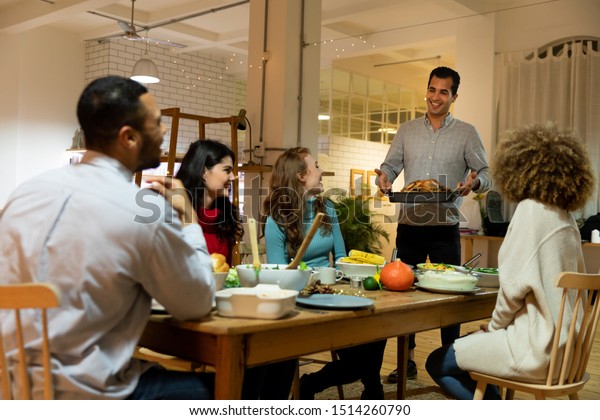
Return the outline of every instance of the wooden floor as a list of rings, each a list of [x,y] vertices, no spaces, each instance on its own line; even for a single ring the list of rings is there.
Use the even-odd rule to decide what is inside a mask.
[[[422,383],[429,385],[434,385],[434,383],[426,372],[424,364],[429,353],[440,346],[440,337],[439,330],[434,330],[417,334],[416,339],[415,359],[417,364],[418,374],[417,380]],[[580,400],[600,400],[600,333],[597,333],[595,339],[593,350],[590,359],[587,370],[591,378],[579,395]],[[383,365],[381,370],[382,380],[385,381],[388,375],[396,366],[396,339],[389,339],[386,347]],[[461,330],[461,334],[465,334],[479,329],[480,321],[463,324]],[[311,372],[318,370],[322,365],[315,363],[300,366],[300,374]],[[315,359],[324,360],[329,360],[329,352],[314,354]],[[516,392],[514,399],[531,399],[530,395],[524,393]]]

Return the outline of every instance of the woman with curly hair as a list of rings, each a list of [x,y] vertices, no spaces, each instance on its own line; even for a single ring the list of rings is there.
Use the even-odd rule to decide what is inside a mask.
[[[264,204],[264,212],[267,216],[265,231],[267,257],[268,263],[288,264],[295,255],[314,219],[318,211],[324,214],[322,225],[313,238],[302,259],[311,267],[326,267],[331,265],[331,261],[346,256],[345,246],[335,209],[332,203],[321,196],[324,187],[321,182],[322,172],[318,163],[307,148],[297,147],[288,150],[281,155],[275,163],[271,180],[271,192]],[[362,394],[362,399],[383,399],[383,388],[381,384],[380,372],[386,340],[378,341],[338,350],[339,359],[326,364],[320,371],[302,376],[300,380],[300,399],[314,399],[315,394],[333,386],[350,383],[360,379],[365,388]]]
[[[181,180],[190,197],[195,210],[206,241],[207,247],[210,254],[217,253],[225,255],[228,265],[232,265],[232,251],[236,241],[242,237],[244,231],[241,223],[238,209],[229,199],[231,185],[235,178],[233,171],[235,162],[235,154],[230,148],[219,142],[212,140],[198,140],[192,143],[184,156],[176,177]]]
[[[554,283],[556,276],[563,271],[585,272],[580,233],[571,211],[582,208],[591,196],[595,182],[588,157],[581,142],[573,132],[559,129],[551,123],[544,125],[538,124],[514,131],[498,148],[493,159],[492,174],[495,184],[507,199],[518,203],[517,207],[498,255],[500,283],[496,305],[490,322],[479,331],[456,340],[454,344],[440,348],[431,353],[426,362],[427,371],[437,384],[458,399],[472,399],[476,385],[467,372],[474,371],[510,379],[544,383],[548,369],[551,345],[562,291]],[[483,398],[500,399],[498,388],[489,385]],[[563,346],[567,337],[563,334],[561,338]]]

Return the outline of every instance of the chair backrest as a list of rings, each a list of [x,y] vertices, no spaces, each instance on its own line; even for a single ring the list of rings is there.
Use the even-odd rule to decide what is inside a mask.
[[[600,274],[588,274],[569,272],[562,272],[557,278],[557,286],[563,288],[562,298],[554,337],[550,363],[546,385],[553,385],[553,373],[559,368],[558,386],[580,381],[585,373],[600,316],[600,307],[598,294],[600,289]],[[567,302],[569,290],[576,290],[576,299],[571,309],[570,319],[566,344],[561,358],[559,358],[559,344],[563,321],[566,317]],[[578,320],[582,321],[578,329]]]
[[[252,263],[252,253],[251,244],[244,242],[239,242],[239,252],[241,264]],[[259,255],[262,263],[266,263],[266,245],[263,243],[259,243],[258,246]]]
[[[42,350],[44,377],[44,399],[53,399],[53,389],[50,362],[50,356],[47,321],[47,309],[60,306],[60,293],[55,286],[47,284],[24,283],[13,285],[0,285],[0,310],[14,310],[15,320],[15,334],[18,353],[18,376],[20,380],[21,394],[24,399],[31,399],[31,392],[26,362],[28,358],[25,353],[23,331],[21,319],[21,310],[28,309],[37,309],[41,311],[42,327]],[[3,339],[2,323],[0,321],[0,371],[2,383],[2,395],[4,399],[12,399],[11,382],[11,375],[4,348]]]

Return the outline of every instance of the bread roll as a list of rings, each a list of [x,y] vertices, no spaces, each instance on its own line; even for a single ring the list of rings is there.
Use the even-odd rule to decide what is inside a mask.
[[[226,261],[226,257],[224,255],[217,253],[212,253],[211,256],[213,264],[213,272],[228,272],[230,267]]]

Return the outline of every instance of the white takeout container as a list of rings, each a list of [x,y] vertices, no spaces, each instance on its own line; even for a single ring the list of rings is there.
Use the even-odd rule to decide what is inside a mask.
[[[377,266],[381,270],[385,264],[380,265],[368,264],[363,264],[345,263],[338,260],[336,263],[337,268],[343,272],[345,276],[349,277],[358,276],[364,277],[373,276],[377,270]]]
[[[245,287],[251,287],[260,284],[278,285],[282,289],[295,290],[300,291],[306,287],[312,274],[312,270],[300,270],[299,268],[292,270],[286,270],[287,265],[275,264],[262,264],[260,270],[257,272],[252,264],[243,264],[235,266],[241,285]]]
[[[216,308],[219,315],[226,317],[257,318],[260,319],[278,319],[285,316],[294,310],[297,295],[299,291],[291,290],[284,290],[276,285],[266,285],[260,284],[254,287],[230,288],[217,291],[215,295],[216,299]]]
[[[477,277],[463,272],[451,271],[428,270],[426,271],[421,271],[416,274],[420,286],[425,287],[450,289],[455,290],[471,290],[476,287],[478,279]]]

